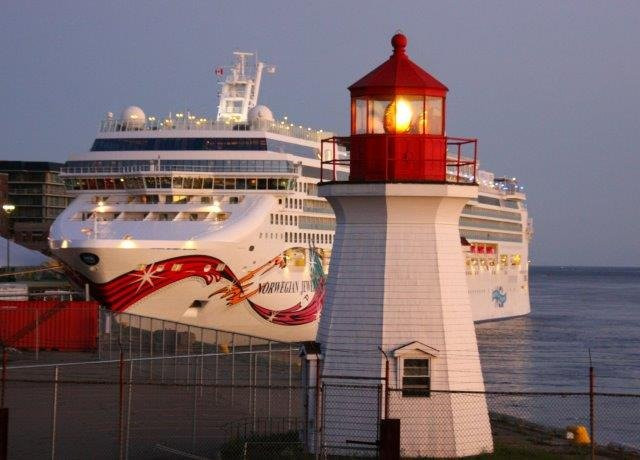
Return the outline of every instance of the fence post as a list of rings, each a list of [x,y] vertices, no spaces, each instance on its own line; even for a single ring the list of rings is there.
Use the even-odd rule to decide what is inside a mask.
[[[249,351],[248,355],[249,359],[248,368],[248,392],[249,390],[248,401],[249,415],[253,421],[253,407],[252,405],[253,401],[252,394],[253,386],[252,388],[253,370],[253,362],[254,356],[252,346],[252,337],[249,337]]]
[[[590,415],[590,424],[591,446],[590,452],[591,458],[593,460],[595,459],[595,419],[594,402],[595,396],[594,392],[595,380],[594,369],[591,362],[591,354],[589,349],[590,368],[589,366],[589,393]]]
[[[187,357],[186,380],[188,385],[190,378],[190,366],[191,344],[191,327],[189,324],[187,327],[187,354],[186,352]]]
[[[127,414],[126,429],[125,459],[129,459],[129,451],[130,429],[131,414],[132,398],[133,376],[133,360],[131,360],[130,363],[129,375],[128,390]]]
[[[120,349],[119,368],[119,405],[118,428],[118,448],[119,454],[118,456],[120,460],[123,460],[123,449],[124,445],[123,442],[123,421],[124,399],[124,355],[122,349]]]
[[[271,418],[271,400],[272,392],[271,388],[272,382],[272,343],[273,342],[269,341],[268,367],[268,405],[267,416],[270,421]]]
[[[289,358],[288,381],[288,424],[287,429],[290,430],[291,428],[291,424],[292,402],[292,346],[293,345],[289,344]],[[307,418],[305,415],[305,421]],[[308,395],[306,397],[308,400]]]
[[[150,348],[149,371],[149,377],[150,381],[153,381],[153,365],[154,359],[153,361],[154,353],[153,355],[154,343],[154,335],[153,322],[153,318],[150,318],[149,344]]]
[[[55,458],[55,452],[57,425],[57,415],[58,393],[59,367],[55,365],[54,372],[54,387],[53,400],[52,423],[52,427],[51,450],[51,459],[54,460]]]
[[[232,333],[232,354],[231,361],[232,359],[231,368],[231,402],[232,407],[234,404],[234,399],[235,391],[234,393],[235,385],[235,333]]]
[[[200,335],[201,347],[200,370],[200,395],[201,397],[203,396],[204,386],[203,388],[204,380],[204,328],[200,328],[201,333]]]
[[[214,404],[218,405],[217,404],[218,400],[218,370],[219,358],[220,350],[218,340],[219,334],[217,330],[215,333],[215,358],[214,381],[215,386],[214,389]]]
[[[195,452],[196,436],[197,411],[197,393],[198,387],[197,382],[198,378],[198,374],[197,357],[196,358],[196,362],[194,366],[194,371],[195,373],[193,385],[193,400],[192,423],[192,435],[191,444],[192,452]]]
[[[164,383],[164,378],[165,356],[165,335],[166,331],[165,324],[165,320],[162,320],[162,343],[161,345],[162,349],[161,370],[161,382]]]
[[[35,355],[36,361],[39,360],[39,312],[38,308],[34,308],[35,316]]]
[[[255,433],[256,427],[256,414],[257,416],[256,403],[257,384],[258,360],[258,353],[257,351],[254,360],[254,365],[253,388],[253,400],[252,404],[253,412],[253,429]]]
[[[111,360],[112,358],[112,340],[113,322],[114,320],[112,312],[108,310],[105,310],[108,326],[108,335],[109,351],[109,355],[108,359]]]
[[[177,369],[178,369],[177,363],[178,359],[178,327],[177,323],[174,323],[175,330],[174,339],[174,383],[177,383],[177,373],[178,373]]]
[[[3,343],[2,345],[2,372],[0,390],[0,408],[4,408],[5,392],[6,379],[7,367],[7,357],[8,359],[6,347]]]
[[[315,458],[320,459],[320,445],[321,419],[321,411],[324,410],[324,403],[321,407],[321,400],[324,401],[324,382],[321,387],[320,364],[320,359],[315,360],[316,365],[315,398],[315,408],[314,417],[315,415],[314,444]]]

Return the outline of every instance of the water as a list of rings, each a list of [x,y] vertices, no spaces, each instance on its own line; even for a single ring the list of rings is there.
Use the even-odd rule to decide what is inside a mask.
[[[530,274],[531,314],[525,317],[490,323],[478,324],[476,328],[487,391],[543,391],[586,392],[589,387],[589,348],[595,373],[596,392],[640,394],[640,268],[533,267]],[[640,447],[640,398],[603,397],[597,398],[596,411],[601,427],[599,440],[614,441]],[[534,420],[560,426],[571,421],[586,424],[584,408],[585,400],[576,397],[572,403],[567,397],[562,404],[542,404],[531,414]]]

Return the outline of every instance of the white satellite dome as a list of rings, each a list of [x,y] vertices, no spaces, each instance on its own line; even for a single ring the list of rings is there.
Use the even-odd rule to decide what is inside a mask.
[[[274,121],[274,117],[271,111],[267,106],[263,105],[258,105],[249,110],[248,117],[250,122],[257,120]]]
[[[121,120],[125,122],[127,127],[132,128],[139,128],[143,127],[146,121],[146,117],[144,111],[140,107],[136,106],[129,106],[123,110]]]

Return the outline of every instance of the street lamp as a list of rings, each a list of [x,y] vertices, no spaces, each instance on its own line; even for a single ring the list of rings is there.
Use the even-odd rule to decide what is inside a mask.
[[[7,248],[6,246],[7,253],[6,258],[7,271],[9,271],[10,265],[10,230],[8,230],[6,241]],[[5,203],[2,207],[3,210],[7,216],[8,220],[10,215],[15,209],[15,205],[9,203]],[[7,227],[10,228],[10,226]]]

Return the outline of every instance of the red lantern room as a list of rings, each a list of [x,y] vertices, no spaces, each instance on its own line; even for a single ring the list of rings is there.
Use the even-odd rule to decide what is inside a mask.
[[[402,33],[392,36],[393,53],[388,60],[349,87],[351,95],[351,135],[348,141],[350,145],[350,182],[475,182],[475,139],[449,139],[445,137],[447,87],[409,59],[405,51],[407,39]],[[473,144],[473,160],[461,158],[462,145]],[[447,158],[449,146],[451,162]],[[335,139],[340,143],[348,143],[344,140]]]

